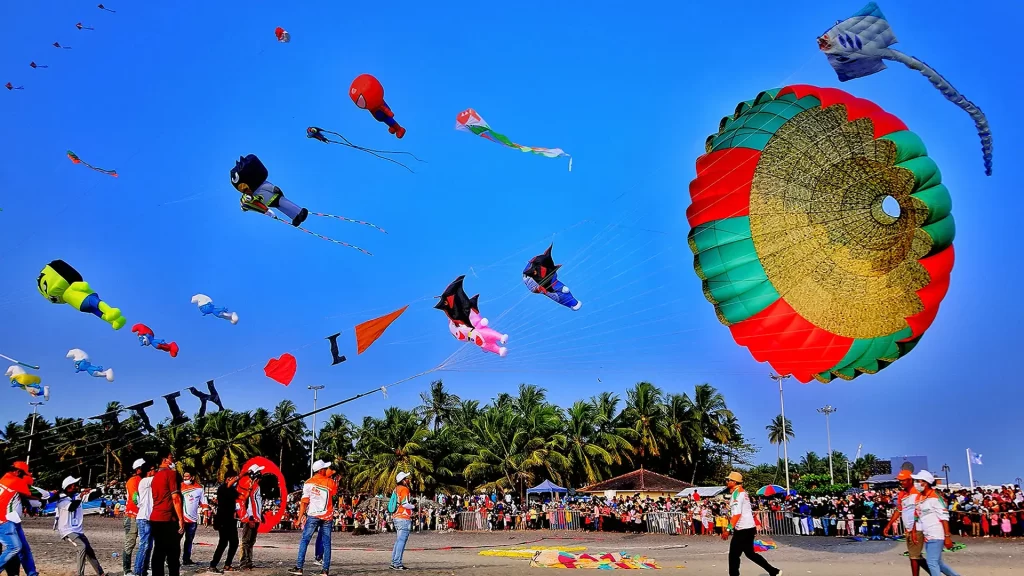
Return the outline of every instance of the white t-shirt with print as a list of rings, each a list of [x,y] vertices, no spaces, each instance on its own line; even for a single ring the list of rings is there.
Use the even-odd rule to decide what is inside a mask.
[[[730,516],[734,517],[739,514],[740,518],[732,530],[741,530],[755,528],[755,524],[752,513],[752,510],[749,498],[745,490],[738,489],[732,493],[730,504]]]
[[[59,533],[62,538],[72,533],[83,533],[82,525],[83,521],[83,511],[82,504],[80,501],[74,512],[70,512],[70,508],[73,502],[80,500],[80,496],[76,494],[74,498],[63,495],[56,505],[57,516],[56,527]]]
[[[142,479],[139,484],[138,491],[138,509],[137,520],[144,520],[149,521],[154,505],[152,493],[152,485],[153,477],[151,476]]]

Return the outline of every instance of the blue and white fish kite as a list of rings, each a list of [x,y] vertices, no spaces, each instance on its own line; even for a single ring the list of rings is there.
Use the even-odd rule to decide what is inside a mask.
[[[112,368],[105,368],[102,366],[94,365],[89,362],[89,357],[87,353],[80,349],[72,349],[67,353],[66,357],[74,360],[75,369],[76,373],[82,372],[86,372],[91,376],[100,378],[104,378],[109,382],[114,382],[114,372]]]
[[[218,317],[229,321],[233,324],[237,324],[238,320],[238,314],[230,311],[225,307],[215,307],[211,298],[204,294],[196,294],[191,298],[191,303],[196,304],[203,315],[214,315]]]
[[[956,90],[945,78],[921,60],[889,47],[898,42],[889,24],[877,4],[871,2],[854,15],[835,24],[817,40],[819,48],[826,56],[842,82],[867,76],[886,69],[885,59],[898,62],[921,73],[949,100],[967,112],[974,121],[981,141],[986,175],[992,175],[992,138],[987,119],[982,110]]]

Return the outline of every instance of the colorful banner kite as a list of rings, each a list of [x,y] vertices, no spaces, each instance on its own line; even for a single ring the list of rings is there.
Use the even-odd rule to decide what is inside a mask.
[[[458,113],[455,129],[467,131],[496,143],[525,152],[541,155],[550,158],[569,157],[569,170],[571,173],[572,157],[559,148],[529,147],[514,143],[506,136],[493,130],[474,109],[470,108]]]

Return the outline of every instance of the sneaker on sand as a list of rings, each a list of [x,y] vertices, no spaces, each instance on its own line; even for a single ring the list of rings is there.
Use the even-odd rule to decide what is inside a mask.
[[[288,569],[288,574],[296,576],[302,576],[303,574],[303,569],[298,567],[294,567],[289,570]]]

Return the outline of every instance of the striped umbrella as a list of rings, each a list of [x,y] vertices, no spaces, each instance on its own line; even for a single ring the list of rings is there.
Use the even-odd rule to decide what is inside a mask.
[[[762,487],[757,491],[757,495],[764,496],[785,495],[786,491],[784,487],[777,485],[767,485]],[[790,495],[795,495],[797,491],[793,490],[790,490]]]

